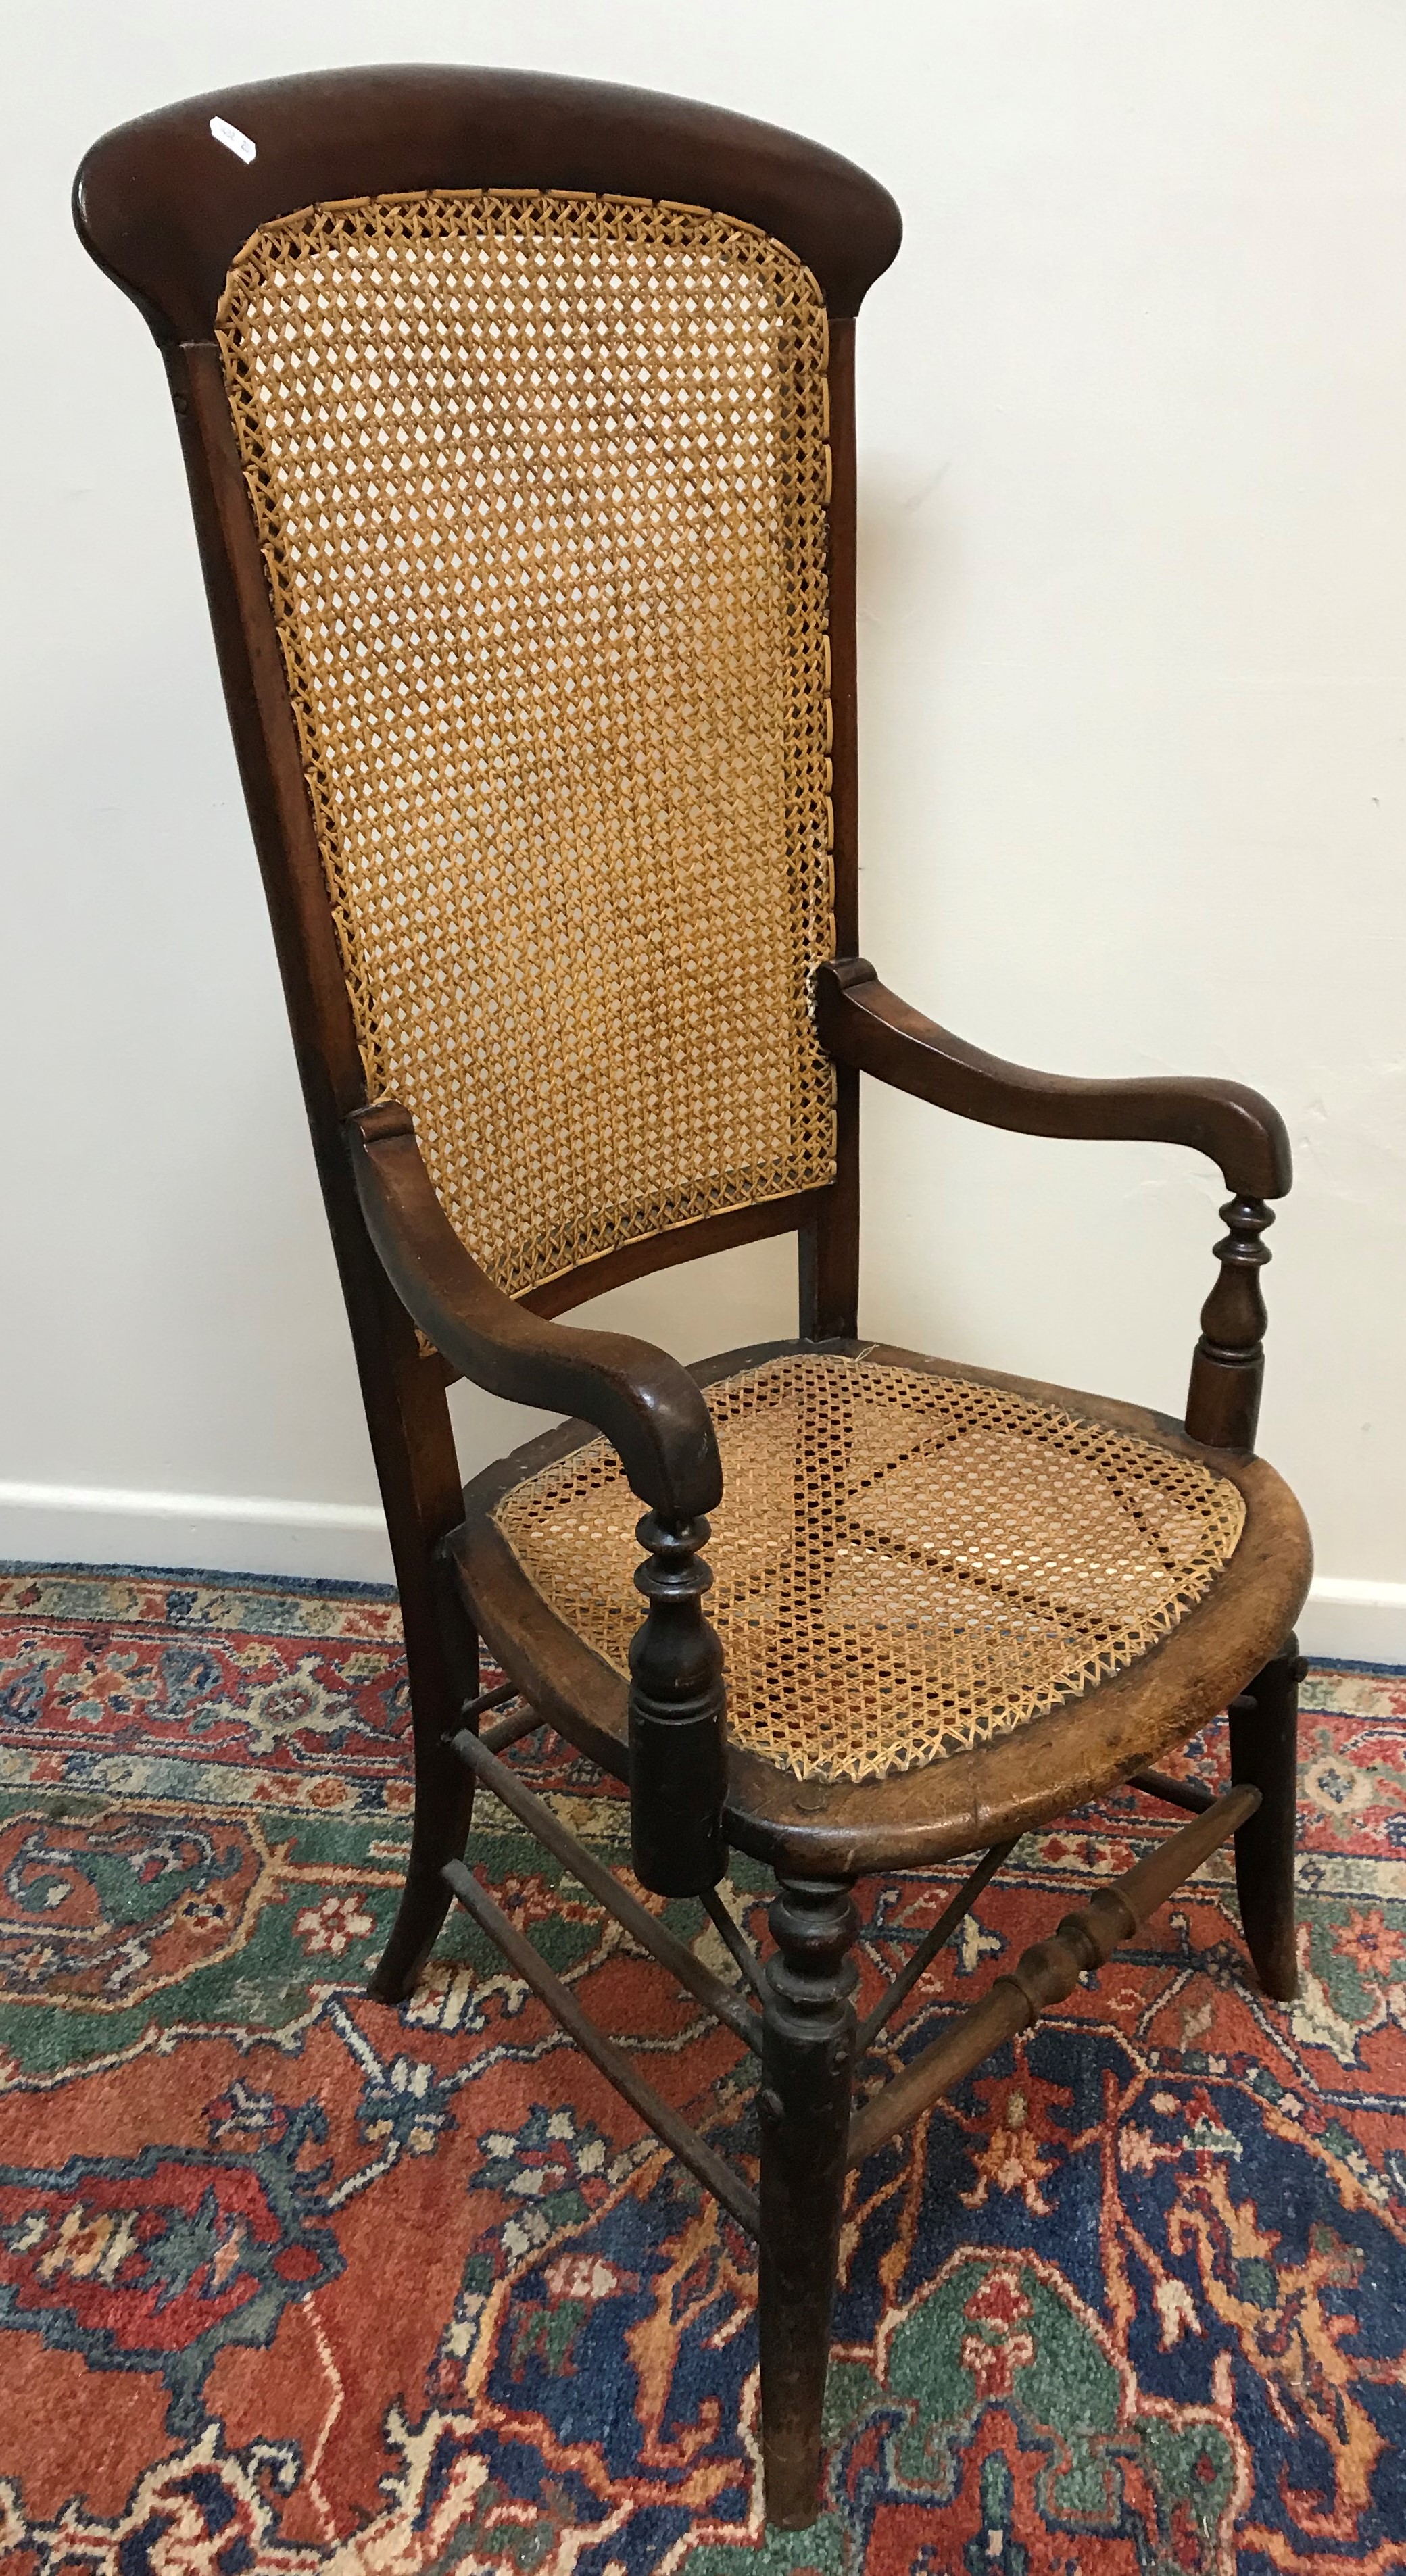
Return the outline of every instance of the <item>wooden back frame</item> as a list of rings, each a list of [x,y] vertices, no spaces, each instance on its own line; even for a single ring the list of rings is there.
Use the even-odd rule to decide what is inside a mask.
[[[619,87],[530,73],[405,65],[333,71],[211,93],[156,112],[108,134],[85,157],[74,186],[75,224],[90,255],[140,307],[162,352],[179,427],[224,690],[270,914],[312,1138],[353,1338],[405,1621],[421,1793],[438,1773],[445,1801],[463,1807],[462,1781],[443,1772],[439,1747],[476,1681],[476,1643],[448,1610],[434,1573],[434,1548],[461,1519],[461,1483],[444,1389],[463,1362],[425,1351],[371,1236],[354,1165],[368,1099],[266,578],[215,340],[215,314],[233,258],[259,226],[310,204],[438,189],[521,188],[593,191],[703,205],[753,224],[790,245],[818,278],[830,315],[829,385],[833,472],[828,555],[833,718],[835,915],[838,954],[855,953],[857,924],[853,325],[864,292],[897,253],[902,225],[888,193],[838,154],[738,115]],[[815,1337],[854,1333],[858,1275],[857,1073],[840,1067],[836,1180],[824,1189],[709,1217],[613,1251],[528,1294],[522,1305],[547,1318],[650,1270],[782,1231],[799,1234],[801,1331]],[[646,1495],[694,1515],[709,1477],[692,1493]],[[253,145],[248,159],[217,138],[212,119]],[[614,1336],[624,1377],[638,1347]],[[483,1382],[507,1386],[499,1366]]]
[[[75,184],[75,219],[86,248],[142,310],[163,353],[180,428],[224,687],[268,899],[304,1090],[329,1208],[343,1197],[344,1122],[367,1098],[287,693],[274,619],[215,345],[215,313],[231,262],[257,226],[311,203],[434,189],[514,188],[589,190],[699,204],[759,226],[794,249],[820,282],[831,318],[829,380],[833,473],[829,526],[836,953],[852,956],[857,944],[857,841],[853,323],[864,293],[898,251],[901,219],[886,191],[838,155],[738,115],[632,90],[538,74],[425,66],[334,71],[212,93],[144,117],[104,138],[86,157]],[[841,1074],[837,1179],[828,1188],[705,1218],[608,1253],[527,1294],[525,1304],[556,1315],[633,1276],[758,1237],[795,1230],[802,1236],[803,1331],[852,1333],[857,1286],[856,1112],[854,1075]],[[332,1217],[343,1276],[366,1267],[354,1221]],[[250,137],[256,156],[246,163],[211,135],[212,117]],[[348,1280],[348,1301],[360,1351],[362,1299]]]

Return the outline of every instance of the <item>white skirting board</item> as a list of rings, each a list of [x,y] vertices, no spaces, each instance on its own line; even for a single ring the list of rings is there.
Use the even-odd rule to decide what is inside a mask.
[[[282,1499],[0,1482],[0,1561],[29,1563],[139,1566],[386,1583],[393,1579],[388,1536],[380,1505],[332,1504]]]
[[[1316,1576],[1297,1627],[1301,1649],[1309,1657],[1406,1667],[1406,1583]]]
[[[119,1565],[386,1582],[392,1579],[389,1545],[380,1506],[0,1482],[0,1561],[56,1565]],[[1316,1578],[1299,1626],[1301,1648],[1312,1656],[1406,1667],[1406,1583],[1323,1576]]]

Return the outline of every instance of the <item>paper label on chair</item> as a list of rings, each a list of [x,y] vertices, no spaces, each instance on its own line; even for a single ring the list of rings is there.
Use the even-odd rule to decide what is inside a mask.
[[[214,138],[246,163],[252,163],[256,157],[257,148],[253,140],[235,126],[216,114],[209,121],[209,130]]]

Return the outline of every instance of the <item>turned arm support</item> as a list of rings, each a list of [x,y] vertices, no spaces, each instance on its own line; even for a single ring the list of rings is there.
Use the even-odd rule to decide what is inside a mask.
[[[501,1292],[474,1262],[445,1216],[417,1145],[410,1112],[384,1101],[352,1114],[345,1129],[363,1217],[388,1278],[412,1320],[458,1372],[494,1394],[591,1422],[616,1448],[633,1492],[649,1507],[637,1530],[646,1557],[635,1578],[648,1607],[630,1648],[631,1829],[637,1875],[659,1894],[695,1894],[714,1885],[726,1860],[721,1823],[726,1784],[722,1658],[716,1631],[703,1619],[702,1600],[712,1577],[698,1552],[710,1536],[706,1515],[722,1497],[722,1471],[713,1423],[702,1390],[673,1357],[633,1337],[561,1324],[539,1316]]]
[[[822,963],[815,978],[816,1025],[822,1043],[835,1059],[968,1119],[1020,1132],[1053,1137],[1158,1141],[1192,1146],[1218,1164],[1232,1196],[1221,1213],[1230,1231],[1214,1249],[1222,1270],[1203,1310],[1187,1405],[1186,1428],[1207,1444],[1243,1451],[1253,1447],[1262,1375],[1265,1311],[1257,1273],[1270,1257],[1261,1237],[1273,1218],[1265,1202],[1288,1192],[1293,1171],[1287,1130],[1276,1109],[1250,1088],[1224,1079],[1159,1077],[1114,1081],[1059,1077],[1012,1064],[969,1045],[904,1002],[881,983],[868,960],[854,958]]]

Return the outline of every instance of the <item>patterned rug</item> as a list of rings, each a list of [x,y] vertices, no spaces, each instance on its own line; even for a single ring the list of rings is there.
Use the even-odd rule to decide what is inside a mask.
[[[1089,1987],[858,2176],[845,2227],[824,2516],[810,2532],[765,2540],[759,2514],[753,2252],[457,1916],[419,1993],[399,2015],[367,2000],[364,1982],[393,1908],[408,1831],[404,1678],[393,1602],[372,1592],[267,1582],[15,1570],[0,1588],[0,2561],[21,2576],[220,2576],[497,2570],[527,2576],[803,2576],[1237,2576],[1406,2568],[1406,1676],[1316,1669],[1304,1728],[1303,1994],[1291,2012],[1265,2005],[1249,1982],[1221,1856]],[[734,2154],[748,2152],[750,2086],[736,2041],[716,2031],[489,1799],[481,1797],[473,1857],[500,1900],[608,2029],[634,2033],[653,2082]],[[901,2049],[918,2046],[1015,1951],[1176,1819],[1128,1795],[1024,1843],[902,2028]],[[952,1872],[868,1892],[862,1999],[902,1960],[955,1882]],[[620,1847],[621,1798],[549,1737],[510,1757],[602,1847]],[[760,1940],[765,1874],[739,1863],[731,1898]],[[679,1904],[668,1919],[691,1939],[701,1917]]]

